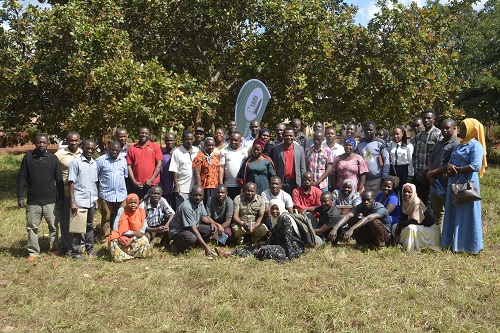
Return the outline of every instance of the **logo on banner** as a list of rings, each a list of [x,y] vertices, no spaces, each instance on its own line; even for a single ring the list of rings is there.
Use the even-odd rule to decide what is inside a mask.
[[[261,88],[257,87],[250,94],[246,103],[245,112],[245,116],[248,121],[253,121],[251,120],[255,119],[259,112],[262,105],[263,97],[263,92]]]

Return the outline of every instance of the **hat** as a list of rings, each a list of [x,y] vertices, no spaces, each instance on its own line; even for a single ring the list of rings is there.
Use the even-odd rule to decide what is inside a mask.
[[[205,133],[205,131],[203,127],[197,127],[195,131],[196,132],[200,131],[204,133]]]

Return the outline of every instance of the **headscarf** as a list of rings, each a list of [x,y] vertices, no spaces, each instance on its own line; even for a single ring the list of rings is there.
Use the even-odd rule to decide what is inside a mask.
[[[350,143],[353,147],[353,149],[355,149],[357,145],[356,140],[353,138],[345,138],[343,143],[345,144],[346,143]]]
[[[261,148],[263,151],[266,145],[266,141],[260,138],[254,140],[253,145],[257,145],[261,147]]]
[[[342,187],[338,190],[339,195],[338,200],[340,205],[352,205],[353,203],[353,198],[356,192],[355,185],[354,181],[351,179],[345,179],[342,183]],[[351,185],[351,191],[349,195],[345,196],[342,190],[343,186],[347,183]]]
[[[405,183],[402,188],[403,192],[405,188],[410,187],[412,191],[412,195],[408,201],[403,195],[402,206],[402,212],[408,216],[408,219],[413,219],[420,223],[424,220],[425,216],[425,212],[427,209],[425,205],[417,195],[416,186],[411,183]]]
[[[273,205],[277,205],[279,209],[279,212],[280,216],[285,212],[287,212],[285,205],[285,204],[282,200],[278,199],[271,199],[269,202],[269,204],[270,210]],[[279,215],[278,217],[273,217],[271,214],[269,217],[271,221],[273,226],[276,226],[277,224],[277,220],[279,219]]]
[[[119,238],[124,233],[130,230],[135,231],[140,231],[144,225],[145,219],[145,213],[144,209],[138,206],[136,210],[132,211],[128,206],[130,201],[135,198],[139,205],[139,199],[138,195],[134,193],[130,193],[126,198],[126,205],[120,218],[118,224],[118,230],[113,230],[109,237],[109,241]]]
[[[462,121],[466,127],[466,134],[464,138],[461,143],[462,145],[466,144],[475,138],[480,142],[483,147],[484,151],[481,170],[480,168],[479,172],[479,176],[482,177],[484,173],[487,166],[486,151],[486,147],[484,130],[484,126],[477,120],[473,118],[467,118]]]
[[[204,141],[205,145],[203,147],[203,153],[205,154],[205,158],[206,160],[209,165],[212,165],[212,159],[215,153],[215,147],[211,154],[209,154],[206,150],[206,142],[212,140],[215,144],[215,139],[212,137],[206,137]]]

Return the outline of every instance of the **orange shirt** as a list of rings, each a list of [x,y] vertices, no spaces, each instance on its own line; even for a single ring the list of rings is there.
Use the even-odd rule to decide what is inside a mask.
[[[219,176],[220,158],[220,154],[215,152],[213,153],[209,163],[207,159],[207,155],[201,151],[196,156],[192,163],[193,168],[201,168],[200,173],[201,183],[200,185],[204,188],[216,188],[219,184]]]

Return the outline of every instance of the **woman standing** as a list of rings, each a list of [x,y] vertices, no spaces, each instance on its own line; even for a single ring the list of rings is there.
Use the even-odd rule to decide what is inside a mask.
[[[215,145],[215,150],[213,150],[217,153],[221,153],[220,152],[223,148],[227,146],[228,143],[225,140],[226,135],[225,134],[224,129],[220,127],[218,127],[215,131],[214,135]]]
[[[136,194],[132,193],[126,197],[126,206],[119,209],[114,228],[108,239],[110,252],[112,261],[119,262],[135,258],[145,258],[151,256],[151,250],[149,242],[144,234],[146,226],[144,209],[139,207],[139,198]]]
[[[463,183],[467,181],[474,181],[479,192],[479,177],[482,177],[487,166],[485,148],[486,150],[484,131],[483,125],[475,119],[471,118],[467,118],[460,123],[460,132],[458,136],[462,141],[460,145],[456,146],[451,154],[447,169],[447,172],[450,176],[448,183],[448,193],[446,199],[445,212],[441,242],[441,246],[448,248],[455,252],[468,252],[474,254],[479,253],[483,248],[481,210],[481,201],[476,201],[460,204],[451,204],[451,197],[449,189],[451,184],[458,182]]]
[[[356,141],[352,138],[346,138],[344,141],[344,154],[335,157],[332,170],[333,182],[336,189],[341,189],[344,180],[349,179],[353,180],[356,191],[360,193],[363,191],[365,180],[365,175],[368,171],[368,169],[365,160],[358,154],[354,153],[354,149],[356,148]]]
[[[263,140],[265,143],[265,145],[263,149],[263,154],[264,154],[269,157],[270,151],[274,146],[271,142],[270,139],[271,135],[270,130],[266,128],[262,128],[259,132],[258,138]]]
[[[402,212],[408,216],[408,220],[397,222],[394,233],[395,237],[393,244],[400,243],[405,251],[421,251],[427,249],[440,250],[439,246],[440,238],[440,230],[439,226],[435,224],[432,216],[427,210],[426,206],[417,195],[416,188],[414,184],[407,183],[403,185],[403,193]]]
[[[406,131],[403,127],[399,126],[393,127],[393,140],[388,145],[390,161],[390,170],[389,174],[400,178],[400,188],[394,187],[393,190],[400,193],[401,185],[406,183],[413,177],[414,173],[412,160],[412,156],[414,148],[412,144],[407,140]]]
[[[246,158],[243,162],[237,176],[238,181],[242,184],[242,188],[249,182],[254,182],[257,186],[257,192],[260,196],[264,190],[269,189],[270,178],[276,174],[273,162],[267,155],[263,154],[263,150],[265,146],[265,141],[261,139],[256,139],[253,144],[252,149],[252,155]]]
[[[204,203],[206,204],[209,198],[216,193],[216,188],[219,184],[220,160],[220,154],[215,151],[215,141],[212,137],[207,137],[204,142],[204,146],[203,150],[199,152],[193,161],[193,167],[196,178],[196,184],[202,186],[204,190]]]

